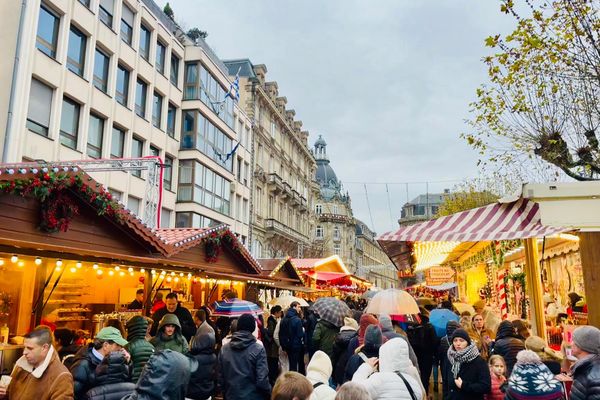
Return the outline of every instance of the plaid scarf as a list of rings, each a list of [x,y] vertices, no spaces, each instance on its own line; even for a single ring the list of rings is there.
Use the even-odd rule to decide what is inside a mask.
[[[455,379],[457,378],[462,364],[469,362],[473,360],[480,355],[479,351],[475,343],[472,343],[464,349],[460,351],[455,351],[452,345],[449,348],[447,354],[449,360],[451,364],[451,370]]]

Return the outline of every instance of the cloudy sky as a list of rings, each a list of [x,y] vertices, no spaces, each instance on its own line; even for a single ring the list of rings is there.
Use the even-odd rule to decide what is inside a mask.
[[[482,43],[488,35],[510,31],[513,21],[500,12],[498,0],[270,0],[211,0],[169,0],[178,21],[188,28],[196,26],[209,33],[207,41],[222,59],[248,58],[255,64],[267,64],[267,80],[278,81],[280,95],[288,97],[288,107],[296,110],[296,116],[310,133],[311,145],[321,133],[328,143],[328,151],[333,167],[352,197],[354,214],[379,233],[395,229],[402,205],[409,199],[426,191],[425,181],[429,181],[429,192],[438,192],[467,178],[477,177],[477,155],[458,135],[468,129],[464,123],[477,85],[485,81],[485,68],[480,60],[488,51]],[[365,191],[365,182],[370,204],[370,214]],[[157,0],[162,7],[166,0]]]

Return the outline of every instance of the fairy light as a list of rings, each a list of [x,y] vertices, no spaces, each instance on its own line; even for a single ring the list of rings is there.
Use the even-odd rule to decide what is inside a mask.
[[[128,270],[128,272],[132,273],[134,270],[132,267],[129,267]]]
[[[76,266],[76,268],[80,269],[82,267],[82,263],[81,261],[77,261]]]
[[[143,267],[140,271],[140,273],[144,274],[146,272],[144,268]]]
[[[19,266],[17,267],[23,267],[24,265],[24,261],[19,261],[17,265]]]
[[[42,259],[39,257],[37,257],[34,262],[37,265],[41,265],[42,263]]]
[[[97,270],[99,268],[98,264],[93,264],[92,268],[95,270]]]
[[[97,275],[102,275],[103,274],[103,270],[101,269],[99,269],[96,271]]]
[[[13,255],[10,260],[11,260],[12,263],[17,263],[19,259],[17,255]]]
[[[56,267],[60,268],[59,269],[59,271],[61,266],[62,268],[63,263],[64,262],[60,259],[59,258],[56,262]]]
[[[114,271],[113,270],[109,270],[108,274],[111,276],[115,275],[114,274]]]
[[[78,270],[74,267],[71,267],[70,270],[71,273],[74,273]]]

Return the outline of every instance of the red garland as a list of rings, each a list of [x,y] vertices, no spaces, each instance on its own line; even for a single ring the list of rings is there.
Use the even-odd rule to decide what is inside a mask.
[[[46,201],[42,202],[40,209],[41,220],[38,228],[44,232],[53,233],[60,231],[66,232],[73,217],[79,213],[79,209],[76,204],[74,204],[72,200],[63,190],[62,191],[49,195]]]

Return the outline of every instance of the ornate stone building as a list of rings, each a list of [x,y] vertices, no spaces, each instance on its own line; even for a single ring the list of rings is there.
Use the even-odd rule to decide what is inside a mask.
[[[378,287],[383,288],[397,287],[398,280],[397,271],[388,257],[376,241],[376,233],[370,229],[365,223],[355,218],[356,228],[356,274],[359,276],[368,280]]]

